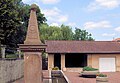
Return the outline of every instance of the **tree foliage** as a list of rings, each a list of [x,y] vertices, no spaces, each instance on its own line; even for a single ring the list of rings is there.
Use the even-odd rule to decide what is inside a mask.
[[[25,4],[21,1],[23,0],[0,0],[0,45],[1,43],[6,45],[8,49],[9,48],[16,48],[17,46],[17,44],[22,43],[23,43],[23,42],[25,39],[27,29],[28,25],[29,18],[30,12],[30,5]],[[44,14],[42,14],[38,6],[37,8],[37,12],[38,24],[44,23],[46,21],[46,17],[45,19]],[[1,46],[0,48],[0,54],[1,52]]]
[[[4,14],[3,16],[4,18],[2,19],[6,21],[4,22],[5,21],[1,21],[5,23],[2,24],[6,25],[6,22],[10,23],[11,21],[12,20],[13,20],[13,24],[9,24],[7,25],[9,26],[11,25],[11,28],[15,29],[13,30],[9,29],[9,31],[14,31],[12,32],[13,33],[7,32],[11,34],[9,34],[9,38],[8,36],[6,37],[5,38],[4,44],[5,44],[11,48],[12,47],[17,47],[17,44],[22,43],[24,42],[26,35],[28,24],[30,13],[30,7],[31,9],[30,5],[24,4],[22,1],[22,0],[5,0],[6,2],[7,3],[2,5],[7,5],[9,6],[5,6],[6,8],[3,7],[3,10],[2,11],[10,13],[10,15],[6,15]],[[40,24],[45,22],[46,21],[46,17],[45,19],[44,14],[42,14],[38,6],[37,9],[37,16],[39,26]],[[8,4],[10,4],[9,1],[11,1],[11,4],[13,4],[13,6],[11,5]],[[1,12],[0,12],[1,13],[0,15],[2,15],[3,13]]]
[[[3,40],[8,37],[9,37],[10,34],[15,31],[15,29],[19,26],[20,22],[20,19],[18,15],[19,13],[17,10],[17,8],[15,4],[15,0],[0,0],[0,30],[2,33],[3,35],[4,33],[4,37],[2,38]]]
[[[45,24],[41,24],[40,27],[40,36],[42,41],[47,40],[91,40],[89,41],[94,40],[92,37],[92,35],[85,30],[82,30],[78,28],[75,29],[75,32],[73,32],[71,27],[69,26],[62,25],[60,26],[49,26],[48,24],[44,23]]]
[[[2,44],[5,44],[8,37],[10,37],[11,33],[14,33],[17,27],[19,26],[20,22],[19,12],[17,11],[16,0],[0,0],[0,47],[2,42]],[[0,48],[0,55],[1,53],[1,46]]]
[[[62,38],[62,34],[59,27],[53,26],[49,26],[48,24],[44,23],[45,24],[41,24],[40,27],[40,37],[42,42],[44,42],[44,40],[61,40]]]
[[[73,40],[87,40],[91,41],[95,39],[92,38],[92,34],[88,33],[86,30],[82,30],[78,28],[76,28],[75,31],[75,33],[73,37]]]
[[[19,2],[18,5],[19,6],[18,9],[19,13],[20,11],[19,15],[21,19],[21,23],[17,29],[17,31],[13,36],[12,34],[10,38],[13,38],[11,37],[16,38],[15,40],[17,41],[12,40],[14,41],[10,41],[15,43],[13,43],[9,44],[13,46],[11,47],[17,47],[17,44],[24,43],[25,38],[26,36],[28,25],[29,18],[30,14],[30,10],[31,6],[26,4],[21,4],[21,2]],[[45,22],[46,21],[46,17],[45,19],[44,14],[42,14],[38,6],[37,9],[37,13],[36,11],[38,23],[39,25]]]
[[[62,38],[63,36],[62,40],[72,40],[73,38],[73,33],[71,28],[70,27],[70,26],[61,25]]]
[[[61,25],[60,27],[58,26],[49,26],[48,24],[44,23],[45,24],[41,24],[40,27],[40,36],[42,41],[47,40],[72,40],[73,36],[72,38],[73,34],[72,30],[69,26]]]

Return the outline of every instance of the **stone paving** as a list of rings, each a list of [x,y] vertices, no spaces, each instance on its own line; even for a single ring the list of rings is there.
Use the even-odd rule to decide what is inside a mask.
[[[96,79],[94,78],[85,78],[78,76],[81,75],[77,72],[64,72],[67,77],[70,81],[72,83],[96,83]],[[120,83],[120,72],[112,72],[108,73],[105,73],[103,74],[107,74],[109,81],[109,83]],[[43,75],[46,77],[48,77],[48,71],[43,71]],[[24,83],[23,80],[23,78],[19,80],[13,83]],[[43,81],[44,83],[48,83],[48,79],[44,79]]]
[[[64,72],[66,76],[67,76],[71,83],[96,83],[96,79],[94,78],[85,78],[78,76],[81,75],[77,72]],[[109,73],[105,73],[103,74],[107,74],[109,81],[109,83],[120,83],[120,72],[113,72]]]

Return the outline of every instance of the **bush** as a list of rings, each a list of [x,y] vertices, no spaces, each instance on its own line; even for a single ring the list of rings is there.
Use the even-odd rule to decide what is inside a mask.
[[[105,74],[100,73],[100,74],[97,75],[100,77],[107,77],[107,75]]]
[[[98,70],[98,69],[90,67],[86,66],[88,67],[83,67],[83,71],[94,71]]]
[[[58,67],[54,67],[54,68],[51,69],[53,70],[59,70],[59,68]]]

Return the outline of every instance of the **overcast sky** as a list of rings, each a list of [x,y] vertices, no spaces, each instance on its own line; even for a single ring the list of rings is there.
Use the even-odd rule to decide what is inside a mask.
[[[76,26],[77,27],[81,29],[85,29],[86,30],[90,33],[92,33],[93,37],[96,40],[103,41],[107,40],[105,41],[113,40],[113,38],[117,38],[120,37],[120,0],[21,0],[25,3],[29,4],[36,3],[40,8],[42,12],[45,16],[47,19],[47,23],[50,25],[54,25],[58,26],[62,24],[68,25],[72,27],[73,31],[74,30]]]

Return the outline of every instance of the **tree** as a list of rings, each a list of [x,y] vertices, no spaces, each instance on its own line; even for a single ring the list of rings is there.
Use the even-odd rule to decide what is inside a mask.
[[[95,40],[91,37],[93,36],[86,31],[87,30],[82,30],[78,28],[75,29],[75,33],[73,39],[74,40],[88,40],[90,41]]]
[[[61,25],[62,37],[63,37],[62,40],[72,40],[73,38],[73,34],[72,30],[69,26]]]
[[[72,29],[68,26],[63,25],[63,24],[60,26],[49,26],[49,25],[45,23],[41,25],[40,26],[40,37],[43,42],[46,40],[90,40],[88,41],[95,40],[91,37],[93,36],[86,31],[87,30],[82,30],[78,28],[75,29],[75,33],[73,33]]]
[[[73,40],[80,40],[81,32],[82,32],[81,29],[77,29],[76,27],[75,32],[75,33],[73,37]]]
[[[27,29],[29,18],[30,14],[30,10],[31,6],[27,4],[23,4],[21,8],[20,6],[21,11],[20,9],[20,15],[22,19],[22,22],[23,24],[26,28]],[[47,21],[45,17],[44,18],[44,14],[42,14],[40,9],[37,5],[37,12],[36,10],[37,17],[38,25],[42,24]]]
[[[41,25],[40,26],[40,31],[41,39],[42,41],[47,40],[72,40],[73,38],[73,34],[72,30],[69,26],[61,25],[60,27],[58,26],[49,26],[49,25],[45,23]]]
[[[25,39],[27,29],[28,25],[28,23],[30,12],[30,6],[26,4],[23,3],[22,0],[0,0],[0,47],[1,45],[1,43],[7,45],[7,48],[14,48],[18,47],[17,44],[22,43],[23,43],[23,42]],[[41,24],[45,22],[46,21],[46,17],[45,19],[44,14],[42,14],[39,8],[38,6],[37,11],[38,24]],[[0,48],[0,56],[1,54],[1,47]]]
[[[17,12],[18,11],[19,12],[18,15],[20,18],[20,23],[18,27],[16,29],[14,33],[13,32],[11,36],[10,34],[10,36],[6,38],[6,40],[5,44],[6,44],[11,48],[15,48],[19,46],[16,44],[23,44],[25,39],[28,25],[29,18],[30,14],[30,10],[31,6],[27,4],[25,4],[21,1],[23,0],[16,0],[15,4]],[[45,22],[46,21],[46,17],[45,19],[44,14],[42,14],[38,6],[37,8],[37,17],[38,23],[39,25]]]
[[[46,40],[62,40],[63,36],[62,35],[61,28],[57,26],[49,26],[48,24],[44,23],[45,24],[41,24],[40,27],[40,37],[43,42]]]
[[[6,38],[8,38],[11,34],[12,33],[14,32],[20,23],[20,19],[18,15],[20,13],[16,10],[17,8],[15,4],[17,2],[14,0],[0,0],[0,46],[2,42],[2,44],[5,44],[6,40]],[[1,50],[0,53],[1,55]]]
[[[0,29],[0,58],[2,58],[2,57],[1,54],[2,56],[1,51],[1,42],[4,38],[4,34],[2,29]]]

